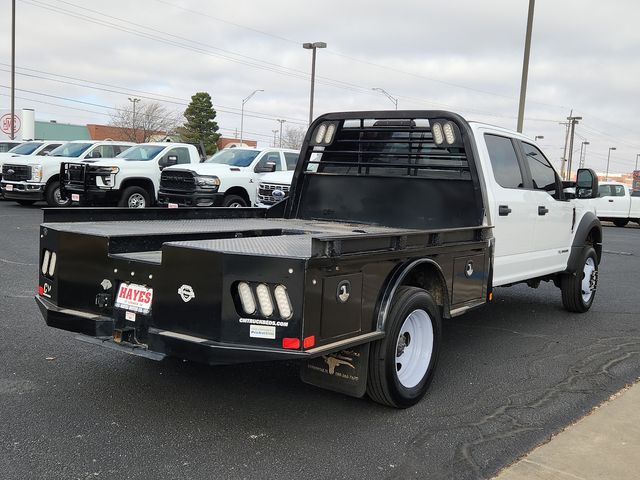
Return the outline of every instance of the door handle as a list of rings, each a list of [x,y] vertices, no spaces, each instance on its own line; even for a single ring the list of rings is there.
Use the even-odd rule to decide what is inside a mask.
[[[545,206],[539,206],[538,209],[538,215],[542,216],[546,215],[549,211]]]
[[[508,216],[511,212],[512,210],[507,206],[509,205],[500,205],[499,208],[499,216]]]
[[[612,203],[615,201],[613,199],[609,199],[608,202]]]

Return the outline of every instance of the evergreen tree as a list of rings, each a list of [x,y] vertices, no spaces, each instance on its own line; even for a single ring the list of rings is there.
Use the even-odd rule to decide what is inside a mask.
[[[184,116],[187,121],[178,131],[185,142],[194,144],[204,148],[208,156],[218,151],[216,143],[220,135],[217,132],[219,128],[215,120],[216,112],[212,104],[211,96],[206,92],[198,92],[191,97],[191,101],[184,112]]]

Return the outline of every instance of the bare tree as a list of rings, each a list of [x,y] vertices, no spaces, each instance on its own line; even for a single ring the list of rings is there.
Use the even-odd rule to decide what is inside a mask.
[[[121,132],[120,139],[136,142],[149,142],[155,138],[165,136],[174,132],[176,128],[180,123],[179,114],[173,112],[156,102],[143,102],[139,102],[119,107],[111,115],[110,125],[119,128]]]
[[[306,129],[303,127],[286,127],[283,133],[282,138],[282,148],[300,149],[302,145],[306,133]]]

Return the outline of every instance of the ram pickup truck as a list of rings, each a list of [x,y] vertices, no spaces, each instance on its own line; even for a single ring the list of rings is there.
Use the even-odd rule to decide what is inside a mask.
[[[270,208],[206,208],[123,210],[49,209],[40,228],[39,288],[37,302],[48,326],[75,332],[86,342],[157,360],[170,356],[216,365],[269,360],[299,360],[304,382],[356,396],[367,395],[377,402],[402,409],[416,403],[427,392],[441,347],[441,322],[489,303],[496,287],[524,283],[532,287],[549,280],[560,289],[563,305],[571,312],[587,312],[595,299],[602,248],[602,227],[586,200],[597,194],[597,178],[593,170],[579,169],[574,193],[566,195],[564,185],[543,153],[529,138],[508,130],[469,121],[447,111],[381,111],[325,114],[314,121],[306,135],[288,198]]]
[[[606,181],[600,182],[598,196],[591,201],[600,220],[613,222],[617,227],[624,227],[631,221],[638,223],[640,226],[640,196],[632,196],[628,187],[622,183]]]
[[[1,184],[1,189],[6,198],[14,200],[23,205],[29,205],[41,200],[45,200],[49,206],[70,206],[71,200],[63,196],[60,189],[60,167],[63,160],[72,158],[77,160],[113,157],[135,144],[128,142],[104,141],[87,141],[81,140],[68,142],[51,151],[46,155],[37,155],[14,158],[4,164],[2,168],[3,176]]]
[[[166,142],[140,144],[127,149],[114,158],[95,160],[86,160],[82,162],[62,162],[60,170],[63,194],[74,203],[85,205],[117,206],[132,208],[143,208],[156,203],[161,171],[170,165],[194,165],[200,163],[200,156],[196,147],[190,144]]]
[[[274,148],[261,149],[251,148],[227,148],[218,152],[201,164],[187,167],[181,166],[168,167],[162,174],[160,182],[159,205],[175,207],[181,206],[200,207],[218,206],[227,207],[247,207],[256,204],[256,190],[262,176],[268,172],[294,170],[298,160],[299,152],[294,150]]]

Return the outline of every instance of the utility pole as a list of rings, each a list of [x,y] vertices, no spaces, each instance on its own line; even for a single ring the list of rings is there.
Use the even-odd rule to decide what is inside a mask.
[[[584,166],[586,158],[586,146],[590,144],[591,143],[587,141],[583,141],[581,144],[580,160],[579,164],[579,168],[584,168]],[[583,155],[583,149],[584,151],[584,158]]]
[[[13,140],[15,139],[15,4],[15,0],[12,0],[12,27],[11,54],[11,120],[11,130],[10,139]]]
[[[313,120],[314,91],[315,87],[315,74],[316,56],[316,52],[318,48],[326,48],[327,44],[324,42],[307,42],[302,44],[304,49],[312,50],[312,59],[311,80],[310,97],[309,120],[309,124],[311,124]]]
[[[569,153],[568,160],[568,172],[566,180],[571,180],[572,161],[574,140],[575,126],[583,118],[576,116],[570,116],[566,118],[570,124],[570,141],[568,155]]]
[[[636,156],[635,167],[634,171],[637,171],[638,169],[638,157],[640,157],[640,154],[637,154]]]
[[[129,97],[128,99],[133,105],[132,118],[133,136],[135,141],[137,142],[138,140],[137,136],[136,121],[136,104],[142,100],[139,98],[133,98]]]
[[[277,128],[276,130],[275,128],[273,131],[272,129],[273,136],[274,134],[273,141],[273,146],[275,149],[276,145],[276,135],[278,132]]]
[[[561,171],[560,175],[563,180],[565,180],[565,171],[567,155],[567,149],[569,134],[569,122],[560,122],[560,125],[564,125],[566,127],[564,147],[561,165]],[[572,111],[571,109],[570,116],[572,115]]]
[[[287,121],[282,119],[277,119],[276,121],[280,123],[280,127],[279,132],[280,130],[280,136],[279,147],[282,148],[282,136],[283,124]]]
[[[521,134],[523,130],[523,125],[525,104],[528,74],[532,29],[534,12],[535,0],[529,0],[529,6],[528,13],[526,34],[521,83],[519,106],[518,115],[517,130]]]
[[[611,151],[617,150],[616,149],[616,147],[609,147],[608,154],[606,172],[605,177],[605,181],[609,179],[608,178],[610,159]]]

